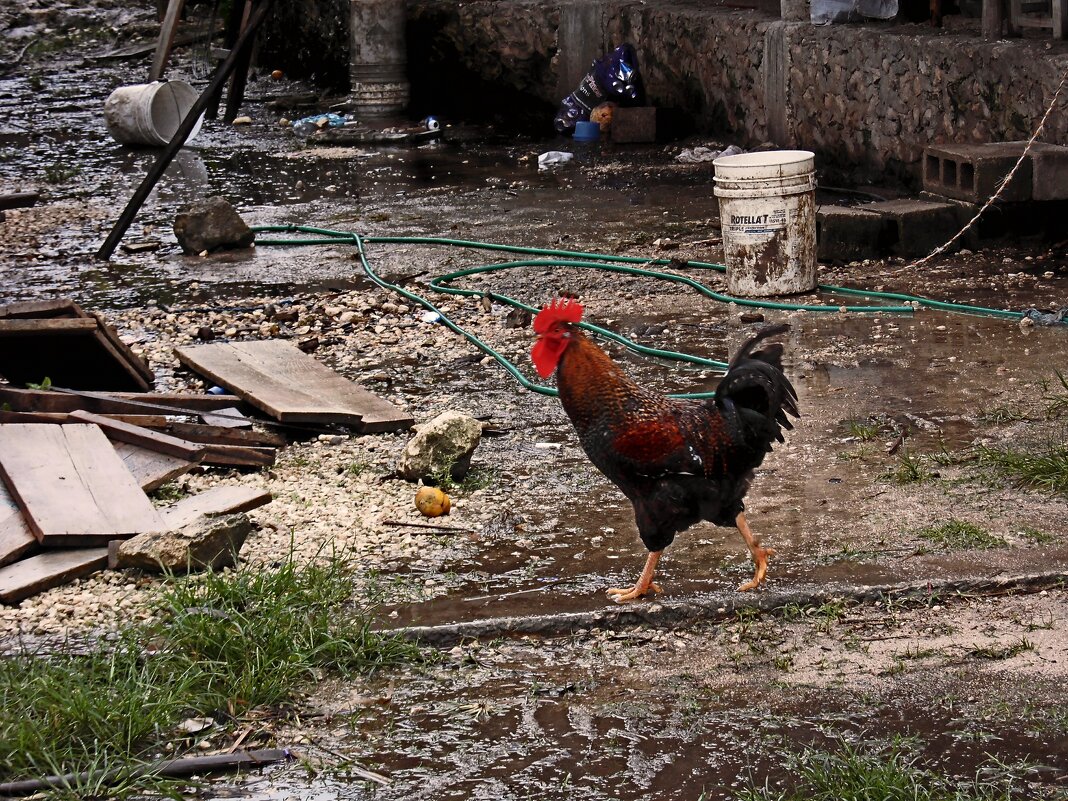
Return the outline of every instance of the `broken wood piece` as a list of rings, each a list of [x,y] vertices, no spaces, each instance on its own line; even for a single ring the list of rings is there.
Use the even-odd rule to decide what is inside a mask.
[[[134,444],[161,453],[195,462],[200,461],[204,454],[204,446],[146,428],[121,422],[114,419],[82,410],[78,410],[70,413],[71,420],[98,425],[109,439]]]
[[[181,527],[201,515],[215,516],[248,511],[269,503],[274,496],[266,490],[234,485],[214,487],[198,494],[181,499],[173,507],[161,509],[161,515],[168,528],[172,530]]]
[[[0,566],[16,561],[40,545],[25,521],[21,511],[2,481],[0,481]]]
[[[0,373],[13,384],[40,382],[47,376],[54,384],[86,389],[123,389],[148,390],[153,380],[152,370],[121,339],[102,317],[88,313],[69,299],[14,304],[0,307],[0,336],[5,342],[0,351]]]
[[[171,480],[190,471],[196,466],[195,462],[150,450],[137,445],[123,442],[113,442],[114,448],[141,487],[146,493],[151,492]]]
[[[74,421],[69,413],[53,412],[25,412],[0,410],[0,423],[43,423],[62,424]],[[117,414],[101,415],[115,421],[150,428],[165,428],[169,422],[166,417],[161,415]]]
[[[245,342],[219,343],[175,349],[179,360],[191,369],[209,378],[282,423],[342,423],[366,432],[406,430],[414,423],[413,418],[395,405],[378,397],[281,339]]]
[[[204,452],[201,462],[206,465],[248,467],[264,467],[274,465],[278,454],[274,448],[236,445],[214,444],[204,444]]]
[[[47,546],[91,546],[163,528],[164,522],[99,427],[92,425],[8,424],[0,426],[0,474],[38,541]]]
[[[39,201],[40,197],[39,193],[30,191],[32,192],[22,192],[8,193],[0,195],[0,210],[32,207]]]
[[[13,604],[51,588],[65,584],[106,568],[108,555],[106,546],[88,549],[64,550],[39,554],[10,565],[0,568],[0,602]]]
[[[244,428],[251,427],[252,421],[247,417],[235,406],[221,409],[215,412],[206,412],[201,414],[201,418],[205,424],[235,428]]]
[[[51,788],[75,788],[85,785],[106,785],[122,778],[145,776],[185,776],[214,771],[256,767],[296,758],[289,749],[264,749],[252,751],[240,751],[233,753],[186,757],[156,762],[136,767],[93,772],[47,776],[42,778],[0,783],[0,795],[5,796],[27,795]]]
[[[274,433],[239,429],[232,427],[168,421],[164,419],[164,423],[160,426],[166,433],[193,442],[227,445],[241,445],[257,447],[283,447],[287,442],[285,438]]]

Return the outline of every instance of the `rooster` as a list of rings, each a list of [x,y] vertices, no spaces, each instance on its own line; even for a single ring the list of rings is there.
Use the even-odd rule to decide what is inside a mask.
[[[537,339],[530,355],[537,371],[544,379],[556,372],[560,400],[589,459],[633,504],[639,534],[649,553],[645,566],[634,587],[608,589],[617,602],[627,602],[662,589],[652,581],[659,560],[676,535],[703,519],[721,526],[736,525],[752,555],[756,572],[738,591],[754,590],[764,581],[773,549],[762,546],[747,524],[743,500],[754,474],[775,441],[784,442],[782,430],[793,428],[787,414],[800,418],[796,393],[781,369],[782,345],[776,343],[754,350],[765,338],[785,332],[789,325],[767,326],[745,341],[734,355],[713,399],[705,401],[670,399],[636,383],[577,327],[584,311],[581,303],[556,298],[535,317],[533,325]]]

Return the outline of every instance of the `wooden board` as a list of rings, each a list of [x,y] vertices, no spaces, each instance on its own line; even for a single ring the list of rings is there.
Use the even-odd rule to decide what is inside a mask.
[[[204,454],[201,461],[204,465],[262,467],[275,464],[276,458],[276,449],[268,447],[259,447],[235,445],[208,444],[204,446]]]
[[[17,560],[38,546],[37,539],[24,520],[22,513],[2,481],[0,481],[0,566],[4,565]]]
[[[162,531],[164,522],[101,430],[93,425],[0,424],[0,474],[38,540],[46,546],[77,546],[104,545],[111,539],[124,539],[139,533]]]
[[[68,319],[0,319],[0,338],[23,337],[30,335],[64,335],[83,336],[88,333],[94,333],[99,325],[93,319],[74,318]]]
[[[31,412],[5,411],[0,408],[0,423],[45,423],[60,424],[75,422],[69,413],[53,412]],[[107,419],[148,428],[159,429],[164,428],[169,425],[169,420],[163,415],[117,414],[119,415],[104,415]]]
[[[178,393],[114,392],[109,393],[88,391],[69,392],[22,389],[8,386],[0,386],[0,404],[7,404],[14,411],[27,411],[47,413],[71,412],[80,409],[103,414],[127,414],[166,413],[170,410],[186,409],[195,414],[231,408],[241,400],[233,395],[199,395]]]
[[[415,422],[407,413],[343,377],[287,342],[278,339],[250,342],[218,343],[176,349],[176,355],[185,365],[214,381],[281,422],[304,423],[342,423],[367,432],[404,430]]]
[[[264,505],[272,500],[270,491],[240,486],[216,486],[204,492],[184,498],[170,508],[161,511],[162,517],[170,530],[180,528],[201,515],[215,516],[247,511]]]
[[[134,444],[165,454],[196,462],[201,460],[205,449],[200,445],[140,426],[133,425],[82,410],[70,412],[69,417],[74,420],[99,426],[110,440]]]
[[[103,569],[107,566],[107,547],[59,551],[40,554],[0,569],[0,602],[13,604],[46,590],[72,581]]]
[[[180,458],[160,453],[129,443],[113,442],[114,448],[144,492],[151,492],[171,480],[192,470],[197,463]]]
[[[286,445],[286,439],[279,435],[267,432],[240,429],[228,426],[221,426],[165,421],[161,427],[166,433],[192,442],[216,444],[234,445],[279,447]]]

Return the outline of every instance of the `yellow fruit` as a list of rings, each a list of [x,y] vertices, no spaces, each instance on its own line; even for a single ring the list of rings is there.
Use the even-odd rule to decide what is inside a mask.
[[[451,502],[448,496],[437,487],[421,487],[417,492],[415,498],[415,504],[417,508],[425,517],[436,517],[448,514],[451,508]]]

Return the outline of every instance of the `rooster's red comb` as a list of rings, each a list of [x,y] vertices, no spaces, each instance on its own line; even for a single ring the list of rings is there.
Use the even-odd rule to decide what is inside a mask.
[[[544,306],[534,319],[533,327],[536,334],[545,334],[556,322],[577,323],[582,319],[584,308],[578,301],[565,298],[554,298],[548,305]]]

